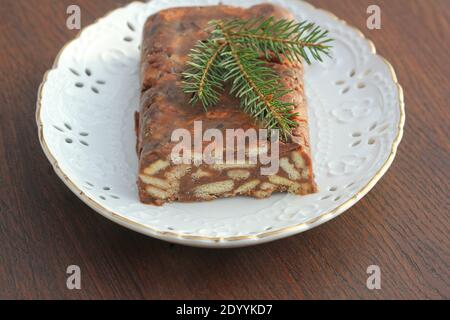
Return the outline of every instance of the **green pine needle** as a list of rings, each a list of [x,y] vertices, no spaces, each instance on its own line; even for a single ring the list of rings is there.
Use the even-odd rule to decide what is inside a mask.
[[[230,93],[234,95],[241,100],[241,106],[243,110],[265,124],[266,129],[279,129],[281,137],[286,138],[297,124],[292,118],[298,114],[293,113],[294,104],[281,101],[281,98],[289,92],[280,84],[279,77],[272,69],[266,66],[265,62],[259,59],[260,55],[252,49],[238,46],[230,46],[231,50],[225,51],[223,64],[224,68],[229,71],[225,75],[224,81],[230,81],[232,85]]]
[[[309,65],[311,62],[311,58],[322,61],[322,55],[329,56],[331,47],[327,44],[333,40],[328,38],[328,31],[324,30],[312,23],[305,22],[297,23],[291,20],[276,20],[272,17],[265,20],[261,18],[246,20],[241,20],[237,19],[229,21],[224,24],[224,28],[229,32],[234,41],[242,45],[250,47],[266,55],[266,59],[270,59],[270,54],[274,53],[280,61],[282,59],[281,55],[292,61],[300,61],[302,57]]]
[[[208,40],[199,42],[189,55],[188,68],[183,74],[183,89],[185,93],[192,95],[191,104],[201,102],[205,110],[219,102],[225,81],[231,83],[231,94],[240,99],[242,109],[264,124],[266,128],[279,130],[282,138],[286,139],[297,125],[294,119],[297,115],[293,112],[295,107],[293,103],[283,101],[283,97],[292,91],[283,87],[280,77],[260,58],[264,56],[267,61],[272,61],[274,54],[280,62],[285,58],[291,61],[300,61],[304,59],[308,64],[314,59],[322,62],[322,56],[329,56],[331,48],[328,44],[333,40],[328,38],[328,31],[324,31],[313,23],[288,21],[284,19],[276,20],[272,17],[268,19],[232,20],[227,21],[219,20],[210,21],[211,34]]]
[[[184,79],[184,92],[193,95],[190,102],[194,104],[200,101],[206,110],[210,106],[215,104],[219,101],[221,92],[223,89],[223,75],[224,71],[221,65],[221,53],[225,46],[213,40],[208,40],[205,42],[200,41],[195,48],[191,50],[188,63],[189,67],[188,70],[183,73]]]

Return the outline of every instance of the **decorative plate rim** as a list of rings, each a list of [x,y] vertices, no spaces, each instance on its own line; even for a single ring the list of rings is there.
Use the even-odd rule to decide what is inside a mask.
[[[372,54],[379,57],[389,69],[392,80],[397,89],[399,113],[399,119],[396,126],[397,134],[392,143],[391,150],[387,159],[382,166],[367,183],[349,199],[337,207],[314,218],[302,223],[273,230],[254,235],[246,235],[230,237],[219,237],[191,235],[170,231],[162,231],[134,221],[107,209],[84,193],[63,171],[60,167],[57,160],[50,151],[44,137],[41,115],[43,90],[50,72],[58,68],[60,56],[69,45],[78,39],[86,28],[96,24],[99,20],[112,14],[117,8],[112,10],[89,25],[80,30],[76,37],[66,43],[59,51],[51,68],[44,73],[43,80],[38,89],[38,96],[36,106],[36,120],[40,144],[45,154],[58,176],[72,192],[73,192],[85,203],[95,211],[110,220],[137,232],[163,240],[180,244],[204,247],[209,247],[213,244],[217,244],[217,247],[232,247],[256,244],[286,237],[309,230],[330,220],[340,215],[352,206],[370,191],[388,170],[394,159],[403,136],[406,117],[404,95],[403,89],[399,82],[394,68],[390,62],[378,53],[373,42],[369,39],[357,28],[351,25],[328,10],[317,7],[303,0],[296,0],[327,15],[334,20],[345,25],[355,31],[361,39],[368,43]],[[134,1],[122,8],[130,6],[136,3],[142,3],[142,1]],[[254,242],[242,244],[245,240]],[[185,240],[190,240],[190,243],[185,243]]]

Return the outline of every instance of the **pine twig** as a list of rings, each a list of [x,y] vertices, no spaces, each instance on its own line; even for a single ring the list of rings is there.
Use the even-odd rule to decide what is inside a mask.
[[[310,65],[312,58],[322,62],[322,55],[329,56],[331,47],[327,44],[333,40],[328,37],[328,31],[319,29],[321,28],[313,23],[303,22],[298,23],[284,19],[276,20],[272,17],[265,20],[261,18],[246,20],[235,19],[224,24],[224,28],[228,31],[234,40],[243,45],[252,47],[257,50],[266,55],[266,58],[270,58],[270,53],[274,53],[280,61],[283,56],[290,60],[300,61],[302,57]]]
[[[225,43],[220,44],[215,41],[209,40],[205,42],[199,42],[195,48],[191,52],[189,56],[190,60],[188,61],[189,69],[183,73],[184,79],[184,92],[193,95],[190,102],[194,104],[199,101],[202,103],[205,109],[218,102],[220,98],[220,94],[223,89],[223,81],[220,54],[227,44]]]
[[[273,54],[281,61],[285,58],[291,61],[300,61],[304,59],[308,64],[313,60],[322,61],[322,55],[330,56],[330,48],[329,44],[332,40],[328,38],[328,31],[324,31],[313,23],[304,22],[298,23],[284,19],[276,20],[272,17],[264,20],[260,18],[245,20],[236,19],[227,21],[219,20],[210,21],[211,34],[208,40],[199,42],[189,55],[188,70],[183,73],[184,80],[183,85],[184,92],[192,95],[191,104],[201,102],[206,111],[209,107],[218,103],[225,82],[231,82],[231,93],[240,99],[242,109],[264,124],[269,129],[279,129],[282,137],[286,138],[297,125],[295,120],[294,104],[283,100],[283,97],[292,91],[282,87],[280,76],[273,71],[261,57],[265,57],[269,62]]]
[[[241,99],[241,105],[244,111],[252,115],[264,124],[267,129],[276,129],[280,130],[280,134],[285,140],[297,123],[291,119],[298,114],[292,112],[295,104],[281,101],[280,99],[291,91],[283,88],[280,84],[279,77],[273,70],[266,66],[264,62],[259,59],[260,55],[249,48],[242,47],[238,46],[231,40],[229,35],[225,33],[225,37],[228,41],[231,50],[224,53],[225,57],[223,63],[225,69],[229,70],[225,77],[224,81],[232,81],[232,87],[230,93]]]

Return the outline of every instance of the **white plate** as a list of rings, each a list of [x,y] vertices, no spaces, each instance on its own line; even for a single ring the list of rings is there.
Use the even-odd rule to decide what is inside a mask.
[[[353,205],[369,191],[386,171],[392,162],[401,139],[405,116],[402,90],[389,63],[375,53],[375,46],[359,32],[331,14],[301,1],[269,1],[287,8],[300,20],[311,20],[330,30],[334,40],[333,59],[306,68],[306,90],[309,107],[311,139],[316,180],[320,189],[319,193],[303,197],[286,194],[278,194],[268,199],[234,198],[194,204],[167,204],[162,207],[147,206],[139,202],[136,184],[137,164],[133,116],[139,102],[139,49],[143,24],[149,15],[168,7],[218,4],[213,0],[154,0],[148,3],[133,3],[124,8],[117,9],[84,30],[80,36],[63,48],[52,70],[47,73],[40,91],[37,110],[37,120],[40,140],[45,152],[58,174],[71,190],[97,212],[126,227],[153,237],[181,244],[204,247],[239,247],[267,242],[302,232],[332,219]],[[229,0],[222,3],[239,6],[244,2],[235,0]],[[250,6],[264,1],[245,1],[246,6]]]

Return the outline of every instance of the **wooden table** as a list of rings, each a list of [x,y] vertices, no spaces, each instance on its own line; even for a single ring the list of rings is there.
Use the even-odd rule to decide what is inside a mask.
[[[37,90],[45,71],[50,67],[59,49],[78,32],[66,29],[66,8],[71,4],[78,4],[82,11],[82,25],[86,26],[109,11],[129,1],[122,0],[1,0],[0,6],[0,298],[83,299],[199,299],[208,298],[223,299],[244,298],[267,299],[313,299],[450,298],[449,186],[450,156],[449,128],[450,120],[449,100],[450,4],[449,0],[312,0],[313,4],[328,9],[362,30],[376,44],[378,51],[394,64],[406,96],[407,126],[397,157],[388,173],[366,197],[340,217],[313,230],[287,239],[255,247],[230,250],[204,250],[173,245],[137,234],[107,220],[88,208],[59,180],[40,148],[34,117]],[[369,31],[366,27],[366,9],[372,3],[382,8],[382,30]],[[82,273],[82,289],[70,291],[66,287],[66,267],[73,264],[80,265]],[[366,286],[367,275],[366,270],[369,265],[378,265],[381,269],[382,289],[370,291]]]

